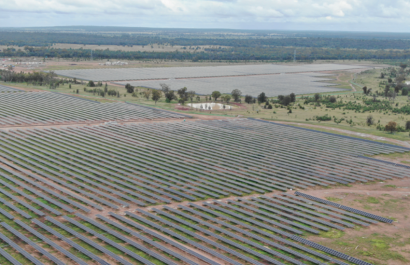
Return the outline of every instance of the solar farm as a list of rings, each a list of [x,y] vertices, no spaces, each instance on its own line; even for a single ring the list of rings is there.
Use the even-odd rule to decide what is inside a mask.
[[[22,90],[6,86],[0,85],[0,93],[7,92],[21,92]]]
[[[102,81],[137,80],[144,80],[190,78],[213,77],[238,76],[261,75],[287,73],[313,72],[342,70],[355,69],[363,69],[366,67],[360,66],[334,64],[312,64],[293,66],[266,64],[260,65],[246,65],[190,67],[171,67],[149,68],[122,68],[100,69],[59,70],[54,72],[58,75],[85,80]]]
[[[245,94],[256,96],[264,91],[268,97],[272,97],[280,95],[293,93],[297,94],[330,92],[337,91],[343,91],[347,89],[331,87],[336,85],[328,81],[333,77],[331,75],[316,73],[300,73],[298,74],[285,74],[263,75],[228,77],[200,78],[178,79],[162,80],[158,80],[122,82],[117,83],[125,86],[129,82],[132,86],[139,87],[143,87],[157,89],[161,89],[160,84],[165,83],[173,89],[185,87],[198,91],[202,94],[208,95],[217,89],[222,93],[230,94],[232,90],[239,88]]]
[[[367,157],[373,155],[409,152],[408,148],[253,119],[203,120],[172,112],[127,103],[102,103],[57,93],[45,92],[0,93],[0,140],[0,220],[0,264],[254,264],[349,264],[366,265],[370,263],[313,241],[306,237],[332,231],[344,231],[393,223],[391,219],[309,195],[310,189],[409,177],[410,167]],[[305,74],[299,74],[307,78],[312,76]],[[114,124],[106,121],[121,121]],[[86,127],[83,123],[93,123]]]
[[[50,92],[25,92],[23,93],[0,93],[0,126],[7,126],[40,125],[51,124],[84,123],[97,122],[145,120],[173,118],[181,118],[186,116],[164,111],[159,111],[155,109],[138,105],[122,103],[102,103],[81,98],[74,96]]]
[[[117,81],[114,83],[124,85],[129,83],[133,86],[160,89],[160,84],[165,83],[175,90],[185,86],[190,90],[194,90],[198,94],[210,94],[214,91],[217,90],[223,93],[229,93],[234,89],[239,89],[245,94],[256,96],[263,91],[269,96],[275,96],[287,93],[292,93],[301,94],[340,91],[345,89],[333,88],[334,84],[329,82],[332,77],[320,72],[327,71],[347,70],[360,69],[367,69],[363,66],[332,64],[311,64],[294,66],[267,64],[261,65],[242,65],[203,67],[172,67],[150,68],[140,68],[65,70],[56,71],[55,73],[61,76],[85,80],[100,81]]]

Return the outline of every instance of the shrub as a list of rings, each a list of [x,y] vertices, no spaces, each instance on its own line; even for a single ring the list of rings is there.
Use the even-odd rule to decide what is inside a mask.
[[[128,83],[125,85],[125,87],[128,93],[133,93],[134,91],[134,87],[132,86]]]
[[[402,94],[403,96],[407,96],[409,93],[409,89],[407,88],[403,88],[402,90]]]
[[[316,116],[316,120],[321,121],[330,121],[332,118],[327,114],[323,115],[325,116]]]
[[[281,103],[285,106],[288,106],[291,102],[291,97],[288,95],[284,97]]]
[[[397,123],[393,121],[389,122],[385,127],[385,129],[386,131],[390,131],[392,133],[397,130]]]
[[[336,97],[335,96],[331,96],[329,99],[329,100],[331,103],[335,103],[336,101]]]
[[[372,115],[368,115],[366,119],[366,123],[369,127],[370,126],[374,124],[374,119]]]
[[[405,129],[408,130],[410,130],[410,121],[407,121],[405,125]]]

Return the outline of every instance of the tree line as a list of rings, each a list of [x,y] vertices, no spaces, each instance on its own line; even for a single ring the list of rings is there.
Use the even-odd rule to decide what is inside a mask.
[[[125,46],[158,44],[163,45],[195,46],[206,45],[236,47],[252,47],[256,48],[273,47],[288,47],[315,48],[366,49],[368,50],[373,49],[410,49],[410,40],[397,38],[376,39],[362,38],[348,38],[319,36],[297,37],[289,36],[277,38],[278,37],[236,38],[207,38],[199,36],[189,38],[139,35],[124,34],[120,35],[69,33],[29,32],[2,32],[0,35],[0,45],[35,46],[50,46],[57,43],[94,45],[121,45]]]
[[[93,50],[93,58],[98,59],[148,60],[152,59],[167,60],[179,60],[202,61],[216,60],[233,61],[243,60],[274,61],[289,61],[293,60],[294,48],[283,47],[247,48],[240,47],[236,48],[206,49],[205,51],[185,52],[176,51],[172,52],[129,51]],[[297,61],[303,61],[312,62],[316,60],[405,60],[410,59],[410,50],[352,50],[336,49],[314,48],[302,48],[297,50]],[[0,57],[25,57],[70,58],[87,59],[91,57],[91,50],[87,49],[57,49],[45,47],[27,47],[24,49],[15,49],[11,48],[0,50]]]

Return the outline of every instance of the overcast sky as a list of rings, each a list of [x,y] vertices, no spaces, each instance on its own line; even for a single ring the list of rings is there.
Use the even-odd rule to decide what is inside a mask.
[[[91,25],[98,26],[117,26],[175,28],[221,28],[244,29],[260,29],[325,30],[410,32],[410,0],[347,0],[343,1],[331,0],[114,0],[0,0],[0,27],[9,27]]]

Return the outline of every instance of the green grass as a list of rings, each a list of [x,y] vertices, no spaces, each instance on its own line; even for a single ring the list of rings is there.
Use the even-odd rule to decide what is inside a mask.
[[[334,239],[342,237],[345,233],[342,231],[335,229],[330,229],[330,230],[326,232],[322,231],[321,231],[319,235],[321,236],[319,237],[329,238]]]
[[[326,197],[327,200],[334,202],[341,202],[342,200],[342,199],[334,197]]]
[[[395,185],[385,185],[382,187],[391,188],[397,188],[397,186]]]

